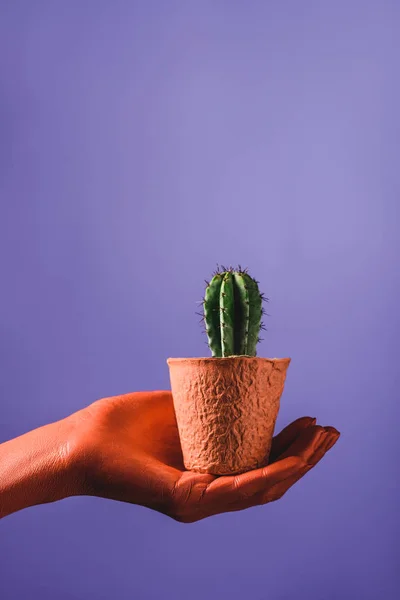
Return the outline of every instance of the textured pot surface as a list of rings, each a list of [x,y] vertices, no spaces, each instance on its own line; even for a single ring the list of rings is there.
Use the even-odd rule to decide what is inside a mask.
[[[169,358],[167,362],[169,367],[172,393],[185,466],[189,470],[220,475],[241,473],[265,465],[269,456],[273,434],[290,358],[268,358],[241,356],[231,356],[222,358]]]

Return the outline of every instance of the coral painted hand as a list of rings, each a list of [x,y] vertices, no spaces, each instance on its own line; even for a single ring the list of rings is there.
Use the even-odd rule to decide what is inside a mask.
[[[28,506],[57,500],[74,495],[92,495],[142,505],[165,514],[180,522],[190,523],[219,513],[240,510],[279,499],[295,483],[322,459],[324,455],[337,441],[339,434],[335,428],[318,426],[310,417],[300,418],[288,426],[274,438],[269,465],[240,475],[218,477],[186,471],[183,462],[171,391],[152,391],[134,393],[102,399],[58,422],[35,430],[0,446],[0,517]]]

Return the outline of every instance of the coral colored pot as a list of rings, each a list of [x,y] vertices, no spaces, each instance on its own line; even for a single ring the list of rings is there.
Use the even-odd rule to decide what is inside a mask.
[[[269,457],[272,439],[290,358],[266,358],[242,356],[231,356],[220,358],[168,358],[168,362],[175,411],[182,449],[185,468],[196,472],[220,475],[236,474],[254,469],[266,464]]]

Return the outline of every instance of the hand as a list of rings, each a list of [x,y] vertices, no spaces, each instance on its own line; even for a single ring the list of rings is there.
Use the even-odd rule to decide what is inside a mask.
[[[79,488],[78,494],[93,495],[142,505],[163,513],[178,521],[189,523],[220,513],[240,510],[273,501],[282,497],[288,489],[318,463],[338,439],[339,433],[334,427],[322,427],[315,424],[315,420],[305,416],[293,422],[274,438],[269,464],[262,468],[235,476],[216,476],[185,471],[184,467],[173,405],[171,391],[153,391],[133,393],[99,400],[68,418],[75,432],[69,444]]]

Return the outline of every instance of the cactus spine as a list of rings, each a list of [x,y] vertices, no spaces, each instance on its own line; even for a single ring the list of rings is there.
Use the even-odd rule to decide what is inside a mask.
[[[259,335],[260,329],[266,329],[261,321],[263,312],[262,301],[267,300],[259,291],[258,282],[249,275],[246,269],[222,268],[217,270],[212,279],[207,285],[203,302],[204,313],[203,318],[205,323],[208,342],[213,357],[222,357],[238,355],[256,356],[256,346],[260,340]]]

